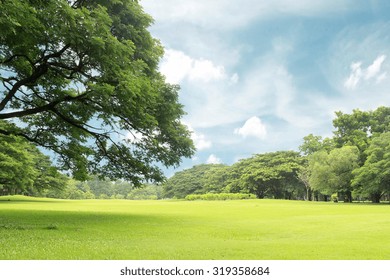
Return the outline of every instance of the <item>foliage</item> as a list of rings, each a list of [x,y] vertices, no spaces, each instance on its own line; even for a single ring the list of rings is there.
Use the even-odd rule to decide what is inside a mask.
[[[226,187],[233,192],[242,192],[255,194],[259,198],[263,198],[267,197],[274,198],[282,198],[291,199],[294,195],[297,196],[304,190],[302,184],[297,178],[297,173],[302,167],[304,159],[297,152],[291,151],[282,151],[278,152],[261,154],[256,155],[248,159],[242,160],[231,167],[237,170],[236,173],[240,175]]]
[[[390,131],[373,138],[371,143],[365,152],[367,159],[363,166],[353,171],[354,177],[352,183],[360,194],[371,196],[372,201],[378,203],[381,197],[386,193],[390,193]]]
[[[197,165],[189,169],[178,172],[173,176],[167,180],[164,185],[163,190],[163,197],[168,198],[184,198],[190,194],[200,194],[212,191],[217,192],[221,192],[224,185],[223,181],[224,181],[225,172],[227,167],[225,165],[217,164],[203,164],[201,165]]]
[[[310,135],[304,137],[303,139],[303,143],[299,148],[302,154],[306,155],[310,155],[321,150],[331,151],[334,147],[334,143],[333,139],[327,138],[324,139],[320,136],[316,136],[312,134],[308,134]]]
[[[310,180],[309,178],[310,185],[313,189],[319,191],[323,194],[328,195],[335,193],[345,193],[348,197],[348,201],[352,202],[351,192],[352,192],[351,182],[352,178],[352,171],[358,167],[359,151],[357,147],[351,146],[344,146],[344,147],[332,150],[329,153],[324,150],[319,151],[309,156],[309,160]]]
[[[21,137],[0,135],[0,194],[20,194],[39,195],[47,189],[62,189],[67,182],[67,178],[58,172],[56,168],[52,166],[49,158],[43,154],[34,146]]]
[[[184,198],[187,200],[237,200],[250,199],[254,199],[257,197],[256,196],[252,194],[238,193],[208,193],[204,194],[194,194],[188,195]]]
[[[63,170],[71,170],[75,178],[85,180],[90,173],[113,179],[122,178],[139,185],[146,181],[162,181],[164,176],[156,163],[160,162],[166,166],[176,166],[183,156],[190,157],[194,151],[189,131],[180,121],[184,113],[182,105],[178,103],[178,86],[167,84],[164,77],[158,72],[158,64],[163,52],[162,45],[150,35],[148,29],[153,19],[144,13],[138,1],[126,0],[111,1],[105,0],[92,1],[88,0],[67,1],[63,0],[44,1],[2,0],[0,13],[0,120],[11,120],[15,125],[0,126],[1,136],[20,136],[57,154],[57,163]]]
[[[363,165],[366,158],[365,150],[367,149],[373,136],[390,131],[390,107],[380,107],[372,111],[362,111],[358,109],[353,110],[352,114],[345,114],[341,112],[336,112],[337,117],[333,122],[333,124],[336,129],[334,132],[334,139],[337,147],[348,146],[357,146],[361,154],[359,165]]]
[[[34,160],[33,156],[29,151],[29,145],[19,137],[9,136],[0,136],[0,188],[3,194],[16,194],[33,187],[34,183],[34,179],[37,175],[37,171],[34,167]]]
[[[159,185],[146,185],[145,187],[133,189],[129,194],[128,192],[126,199],[135,200],[154,200],[161,199],[162,197],[162,187]]]

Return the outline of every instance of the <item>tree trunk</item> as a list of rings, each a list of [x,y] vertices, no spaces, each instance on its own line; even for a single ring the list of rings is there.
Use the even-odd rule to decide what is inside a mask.
[[[307,190],[306,194],[306,198],[308,201],[312,201],[312,192],[309,186],[308,188],[307,186],[306,190]]]
[[[343,192],[339,192],[338,195],[339,199],[343,200],[345,204],[346,203],[351,203],[353,200],[352,196],[352,192],[350,191],[347,191]]]
[[[375,193],[373,194],[372,194],[371,198],[373,203],[380,203],[381,194],[379,193]]]
[[[352,196],[352,192],[351,191],[347,191],[346,193],[347,201],[348,202],[352,203],[352,199],[353,201]]]

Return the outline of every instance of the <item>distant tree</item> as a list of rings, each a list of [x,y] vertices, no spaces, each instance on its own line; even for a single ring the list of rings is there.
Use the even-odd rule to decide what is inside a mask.
[[[38,148],[27,141],[23,137],[0,135],[0,194],[18,194],[39,195],[45,190],[54,188],[59,189],[63,188],[67,181],[67,177],[59,172],[55,167],[53,167],[49,157],[45,156]],[[0,121],[0,128],[4,123]]]
[[[353,172],[354,177],[352,181],[353,186],[357,189],[357,192],[370,197],[374,203],[379,203],[382,196],[390,193],[390,132],[387,132],[374,137],[370,145],[366,151],[367,160],[365,161],[364,165]]]
[[[85,197],[85,193],[79,188],[80,184],[81,183],[75,180],[70,180],[67,185],[62,194],[62,197],[60,198],[71,199],[84,199]]]
[[[195,150],[189,132],[180,120],[184,113],[182,105],[178,103],[178,86],[168,84],[158,70],[158,63],[163,54],[163,49],[159,42],[150,35],[148,29],[153,19],[144,12],[138,1],[128,0],[68,0],[35,1],[15,0],[2,0],[0,11],[0,120],[10,120],[15,124],[0,127],[0,134],[4,136],[19,136],[56,153],[59,167],[65,170],[71,170],[74,177],[85,181],[89,172],[113,179],[122,178],[139,185],[146,181],[162,181],[165,177],[156,163],[159,162],[166,166],[175,166],[180,163],[182,157],[190,157]]]
[[[35,164],[34,157],[29,151],[30,145],[20,137],[0,135],[0,189],[3,194],[11,194],[11,195],[23,193],[34,186],[34,181],[38,175],[34,165]]]
[[[230,171],[231,170],[230,166],[229,166],[222,164],[212,164],[211,166],[210,164],[210,169],[205,172],[202,193],[217,193],[226,192],[226,187],[228,183],[230,176],[231,176]]]
[[[334,148],[334,143],[333,139],[328,138],[322,139],[324,138],[320,136],[316,136],[312,134],[309,134],[303,138],[303,144],[299,146],[299,149],[303,155],[309,155],[321,150],[324,150],[329,151]]]
[[[352,114],[347,114],[340,112],[336,112],[336,118],[333,122],[333,124],[336,129],[334,132],[334,139],[337,147],[350,146],[357,146],[360,152],[360,157],[359,166],[363,165],[366,159],[366,155],[364,152],[368,147],[373,136],[390,131],[390,107],[380,107],[373,111],[362,111],[358,109],[353,110]]]
[[[224,170],[224,165],[210,164],[201,164],[193,167],[176,173],[164,183],[163,188],[163,196],[167,198],[184,198],[190,194],[201,194],[212,191],[217,192],[221,189],[220,183],[221,183],[219,178],[213,175],[214,171],[218,172]]]
[[[29,151],[32,155],[34,159],[34,167],[36,171],[36,176],[34,179],[33,187],[29,189],[29,194],[36,196],[42,195],[45,190],[54,189],[58,190],[62,190],[66,185],[69,178],[65,175],[59,172],[57,168],[53,166],[52,162],[48,156],[43,154],[37,147],[33,145],[29,145]]]
[[[243,192],[255,194],[259,198],[263,198],[267,197],[274,198],[282,198],[291,199],[295,196],[295,197],[304,190],[302,184],[297,177],[297,173],[303,165],[303,159],[297,152],[291,151],[281,151],[277,152],[256,155],[248,159],[242,160],[234,165],[233,168],[237,169],[240,176],[231,182],[227,187],[231,192]]]
[[[352,188],[351,181],[353,177],[352,171],[358,167],[359,157],[359,151],[357,147],[353,146],[343,146],[345,147],[335,149],[330,152],[329,153],[323,150],[315,153],[309,156],[310,185],[314,190],[318,191],[327,196],[337,192],[340,195],[345,195],[346,197],[345,201],[352,202]]]
[[[158,185],[147,185],[140,188],[134,189],[129,193],[128,194],[126,198],[128,199],[135,200],[152,200],[161,199],[162,197],[162,186]]]
[[[309,201],[312,201],[312,189],[310,185],[310,182],[311,172],[306,162],[298,171],[297,174],[297,178],[302,182],[305,187],[306,191],[306,194],[305,199]]]
[[[116,194],[113,186],[114,182],[111,181],[103,178],[99,178],[98,176],[91,176],[89,180],[85,182],[89,187],[91,191],[96,197],[100,197],[103,193],[104,194],[109,197]]]

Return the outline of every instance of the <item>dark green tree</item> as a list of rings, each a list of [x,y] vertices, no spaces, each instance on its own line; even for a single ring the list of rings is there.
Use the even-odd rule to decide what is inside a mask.
[[[166,166],[176,166],[183,157],[192,156],[194,149],[189,130],[179,121],[184,113],[182,105],[178,103],[178,86],[168,84],[158,70],[158,64],[164,50],[159,42],[151,36],[147,30],[153,19],[143,11],[137,0],[78,0],[74,1],[56,0],[48,1],[2,0],[0,12],[0,120],[10,120],[18,125],[1,126],[0,134],[19,136],[56,153],[58,166],[73,173],[76,178],[85,179],[87,174],[92,173],[111,178],[123,178],[138,185],[145,181],[161,181],[164,177],[156,162],[160,162]]]
[[[11,194],[11,195],[23,193],[34,186],[34,181],[38,174],[37,170],[34,167],[34,156],[29,151],[30,148],[27,142],[19,137],[13,136],[8,136],[0,135],[0,192],[5,195]]]
[[[57,189],[63,189],[67,181],[67,177],[59,172],[51,163],[49,157],[40,152],[37,147],[33,145],[22,137],[11,136],[0,135],[0,194],[20,194],[37,195],[41,194],[44,190],[52,188]],[[5,123],[0,121],[0,127]]]
[[[345,201],[352,202],[352,189],[351,181],[353,177],[352,172],[358,167],[359,155],[359,151],[357,147],[353,146],[345,146],[341,148],[334,149],[328,153],[324,150],[319,151],[309,156],[310,186],[315,190],[327,196],[337,193],[341,196],[346,196]]]
[[[292,199],[304,194],[305,190],[304,186],[299,180],[296,173],[302,168],[304,159],[297,152],[291,151],[282,151],[256,155],[248,159],[242,160],[231,167],[237,170],[236,172],[240,175],[230,183],[227,187],[231,192],[243,192],[255,194],[259,198],[263,198],[267,197],[272,198],[279,198]]]
[[[366,154],[364,153],[370,144],[372,137],[382,133],[390,131],[390,107],[380,107],[372,111],[362,111],[358,109],[353,110],[352,114],[347,114],[340,112],[336,112],[336,118],[333,122],[333,124],[336,129],[334,132],[334,140],[338,148],[348,145],[349,146],[357,146],[360,152],[360,157],[359,166],[363,165],[366,159]]]
[[[322,139],[324,138],[320,136],[316,136],[312,134],[309,134],[303,138],[303,143],[299,148],[299,149],[303,155],[309,155],[321,150],[324,150],[329,151],[333,149],[335,144],[334,143],[333,139],[328,138]]]
[[[185,170],[176,173],[164,183],[163,188],[163,196],[167,198],[184,198],[190,194],[203,194],[209,192],[213,192],[217,193],[223,191],[223,181],[224,171],[226,166],[219,164],[201,164]]]
[[[366,151],[367,160],[365,161],[364,165],[353,172],[354,177],[352,182],[355,187],[357,192],[361,194],[366,195],[371,198],[374,203],[379,203],[382,196],[390,193],[390,132],[387,132],[374,137],[370,145]]]

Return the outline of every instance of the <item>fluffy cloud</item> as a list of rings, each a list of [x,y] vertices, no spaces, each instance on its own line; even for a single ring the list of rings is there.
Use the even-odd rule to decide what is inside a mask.
[[[208,158],[206,162],[208,164],[219,164],[221,163],[221,159],[216,156],[213,154],[211,154]]]
[[[171,49],[167,49],[164,57],[160,66],[160,71],[166,76],[167,82],[176,84],[179,83],[185,79],[192,81],[211,82],[209,81],[220,80],[226,78],[225,70],[223,66],[219,66],[215,65],[212,61],[205,59],[196,59],[192,58],[184,53],[184,52]]]
[[[382,72],[381,68],[384,61],[385,61],[386,57],[385,55],[380,55],[373,61],[371,65],[369,65],[366,69],[362,68],[362,62],[356,62],[352,63],[350,67],[351,71],[350,76],[346,80],[343,85],[348,89],[355,89],[359,83],[363,80],[369,82],[374,80],[376,84],[382,81],[387,77],[387,72]]]
[[[183,122],[183,124],[187,126],[188,129],[191,133],[191,138],[193,141],[195,146],[198,151],[204,150],[212,147],[212,142],[206,139],[206,137],[204,134],[195,132],[195,131],[189,123]]]
[[[209,148],[212,146],[212,142],[206,139],[206,136],[203,134],[201,134],[193,132],[191,137],[194,142],[196,149],[200,151],[200,150],[204,150]]]
[[[241,128],[239,128],[235,129],[234,133],[243,136],[244,138],[252,136],[261,139],[265,139],[267,132],[266,126],[263,123],[258,117],[254,116],[254,117],[249,118]]]

